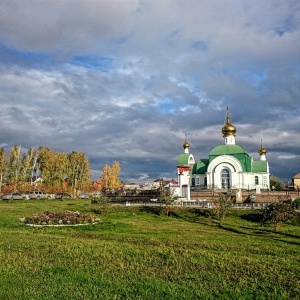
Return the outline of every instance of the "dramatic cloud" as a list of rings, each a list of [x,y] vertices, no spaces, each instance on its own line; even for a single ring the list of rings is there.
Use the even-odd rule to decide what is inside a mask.
[[[117,160],[122,164],[122,178],[126,181],[145,181],[159,177],[176,178],[176,158],[183,150],[182,146],[186,133],[191,145],[190,150],[196,159],[207,158],[211,149],[223,141],[221,130],[224,122],[226,106],[230,107],[232,122],[237,128],[236,141],[257,159],[261,140],[266,148],[272,175],[288,180],[300,170],[300,141],[298,137],[300,122],[300,41],[300,4],[298,0],[238,1],[173,0],[155,1],[72,0],[34,1],[9,0],[0,2],[0,124],[1,128],[0,143],[8,152],[13,145],[20,145],[24,148],[43,145],[62,152],[84,151],[92,163],[93,178],[97,178],[104,164]]]

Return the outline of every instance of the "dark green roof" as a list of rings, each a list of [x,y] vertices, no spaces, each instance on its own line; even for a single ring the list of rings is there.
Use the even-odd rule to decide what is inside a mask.
[[[193,165],[193,169],[192,173],[195,174],[205,174],[207,172],[207,168],[209,163],[209,160],[207,159],[203,159],[198,161],[196,161],[198,162]]]
[[[253,161],[252,164],[252,172],[257,173],[263,172],[267,172],[267,161]]]

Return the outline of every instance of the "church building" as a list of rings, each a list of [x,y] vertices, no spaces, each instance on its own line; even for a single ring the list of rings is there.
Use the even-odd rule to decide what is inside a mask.
[[[189,198],[189,192],[190,188],[195,189],[216,189],[227,190],[229,189],[254,190],[258,193],[262,190],[267,190],[270,188],[269,183],[269,166],[266,157],[267,152],[262,143],[259,150],[259,160],[255,160],[247,153],[243,147],[237,144],[235,140],[236,132],[236,127],[231,122],[228,108],[227,107],[225,123],[222,128],[222,132],[224,140],[224,144],[214,147],[209,153],[208,158],[200,159],[196,161],[193,155],[189,151],[190,145],[186,137],[183,145],[184,151],[178,158],[177,165],[178,181],[181,192],[181,196]]]

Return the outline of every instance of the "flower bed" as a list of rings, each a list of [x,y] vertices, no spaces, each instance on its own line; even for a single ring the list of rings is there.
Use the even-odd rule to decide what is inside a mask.
[[[101,220],[90,214],[81,213],[77,211],[75,212],[64,210],[66,211],[60,212],[51,212],[47,211],[43,213],[39,214],[35,214],[19,219],[23,224],[35,226],[57,226],[80,225],[95,224]]]

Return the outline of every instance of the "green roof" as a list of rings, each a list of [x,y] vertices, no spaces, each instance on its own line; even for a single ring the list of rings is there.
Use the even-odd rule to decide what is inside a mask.
[[[225,155],[242,154],[247,154],[245,150],[239,145],[219,145],[212,150],[209,155],[216,156]]]
[[[246,152],[242,146],[238,145],[219,145],[212,150],[209,155],[209,162],[222,155],[228,155],[233,156],[240,161],[241,164],[244,172],[250,172],[251,170],[251,158]]]
[[[209,163],[209,160],[207,159],[203,159],[201,160],[200,160],[196,163],[193,165],[193,169],[192,173],[195,174],[205,174],[207,172],[207,168]]]
[[[191,154],[187,153],[182,153],[184,154],[180,154],[178,158],[177,165],[189,165],[189,155]]]
[[[257,173],[263,172],[267,172],[267,161],[253,161],[252,164],[252,172]]]

